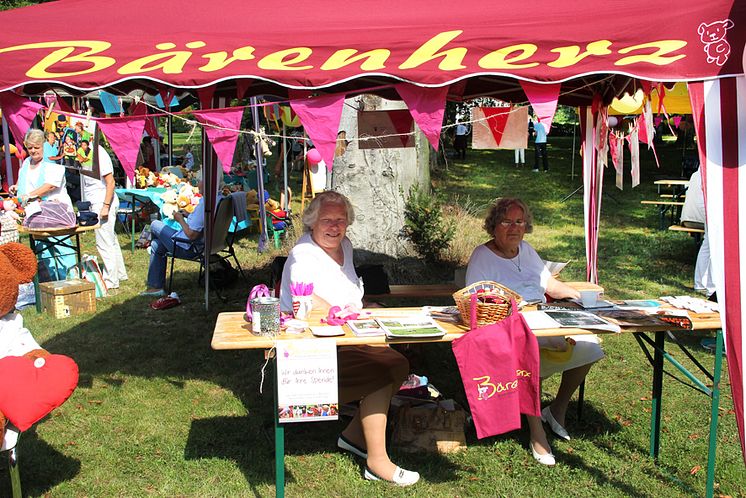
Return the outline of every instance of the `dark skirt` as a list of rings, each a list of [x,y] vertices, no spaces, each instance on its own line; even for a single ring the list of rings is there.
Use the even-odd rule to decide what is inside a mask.
[[[409,362],[403,355],[387,346],[364,346],[348,346],[340,347],[338,351],[339,391],[339,403],[346,403],[359,400],[387,385],[393,385],[392,393],[396,391],[409,374]]]

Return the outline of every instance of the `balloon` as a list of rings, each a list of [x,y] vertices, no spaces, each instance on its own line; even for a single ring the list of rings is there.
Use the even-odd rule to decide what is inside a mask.
[[[609,116],[607,120],[607,123],[609,127],[614,127],[618,125],[619,121],[617,117],[613,116]]]
[[[320,152],[316,149],[315,148],[307,151],[306,156],[306,158],[309,164],[314,165],[319,163],[322,159]]]

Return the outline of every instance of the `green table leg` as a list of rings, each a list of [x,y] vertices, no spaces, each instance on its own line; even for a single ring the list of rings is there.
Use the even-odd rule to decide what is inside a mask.
[[[719,385],[721,377],[722,360],[723,352],[723,337],[722,330],[717,330],[716,335],[716,343],[715,360],[713,376],[713,384],[711,398],[711,415],[709,437],[709,444],[707,473],[706,494],[707,498],[712,498],[714,495],[714,485],[717,436],[717,431],[719,416]]]
[[[135,248],[135,196],[133,193],[131,196],[131,207],[130,205],[131,213],[131,253],[134,254]]]
[[[665,332],[659,331],[655,333],[655,348],[653,360],[653,373],[651,417],[650,450],[650,456],[657,460],[660,448],[660,432],[663,371],[665,340]]]
[[[285,471],[284,466],[284,426],[279,422],[278,403],[277,376],[277,363],[276,356],[273,357],[274,373],[273,388],[274,396],[272,410],[273,410],[274,428],[275,451],[276,498],[284,498]]]

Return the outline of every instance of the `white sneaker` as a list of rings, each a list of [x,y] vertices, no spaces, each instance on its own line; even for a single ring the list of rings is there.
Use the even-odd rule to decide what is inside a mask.
[[[364,471],[364,477],[366,480],[377,481],[383,481],[395,484],[395,485],[404,487],[412,485],[419,481],[420,476],[419,473],[402,469],[397,466],[391,480],[385,479],[372,472],[366,465]]]

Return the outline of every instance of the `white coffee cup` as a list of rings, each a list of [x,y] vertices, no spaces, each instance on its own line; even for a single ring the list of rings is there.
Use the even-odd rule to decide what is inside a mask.
[[[598,302],[600,291],[596,290],[582,290],[580,292],[581,302],[584,308],[591,308],[596,306]]]

